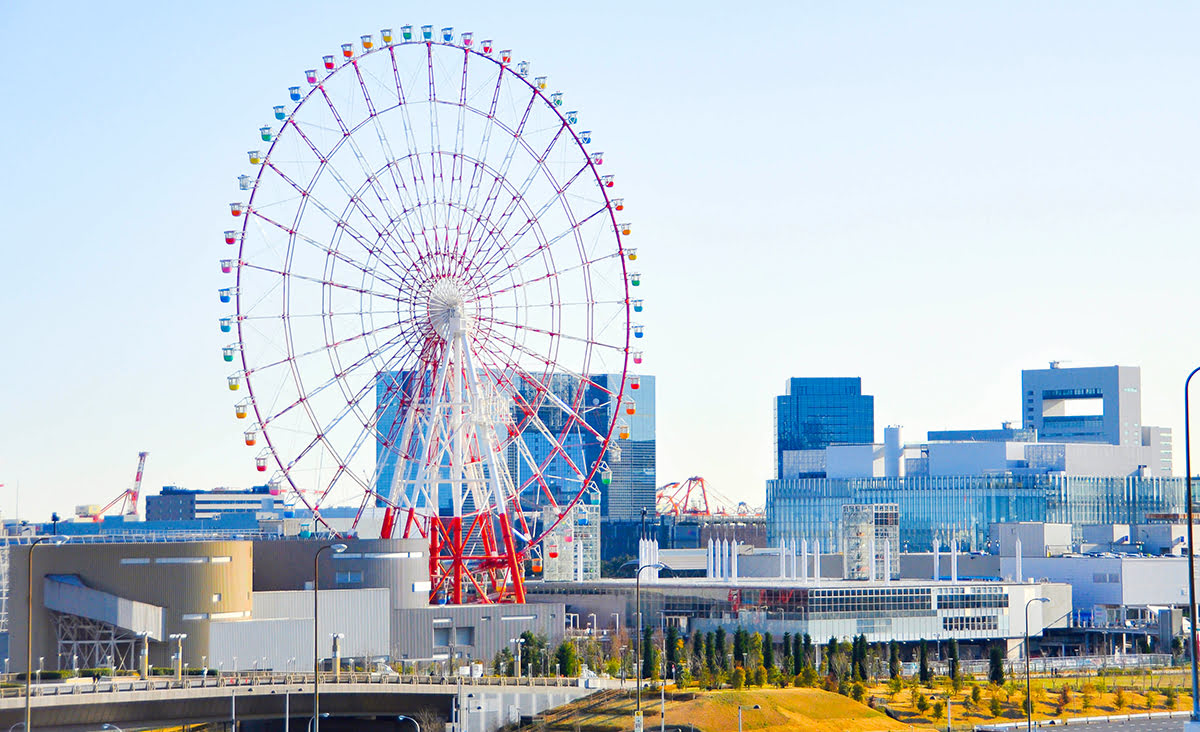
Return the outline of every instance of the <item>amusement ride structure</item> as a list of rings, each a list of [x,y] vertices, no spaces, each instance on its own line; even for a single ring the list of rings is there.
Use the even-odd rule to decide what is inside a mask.
[[[355,526],[369,509],[384,509],[382,537],[421,537],[428,541],[431,601],[524,601],[523,564],[539,560],[540,540],[555,524],[534,520],[549,505],[560,518],[609,471],[603,459],[579,460],[580,449],[603,457],[611,439],[629,437],[642,326],[630,321],[644,306],[629,294],[642,278],[629,267],[638,255],[622,243],[631,233],[612,175],[600,172],[605,159],[558,90],[495,43],[446,28],[404,26],[344,44],[305,74],[258,132],[229,211],[235,226],[226,232],[220,298],[232,311],[220,318],[220,330],[232,339],[222,357],[235,368],[226,385],[243,398],[233,406],[258,471],[270,474],[267,484],[323,523],[322,510],[337,505],[357,506]]]

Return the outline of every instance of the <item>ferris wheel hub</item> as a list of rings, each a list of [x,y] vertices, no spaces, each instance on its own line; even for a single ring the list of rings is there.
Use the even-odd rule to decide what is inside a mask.
[[[463,287],[452,278],[444,278],[437,281],[431,289],[427,303],[427,314],[429,325],[437,336],[444,341],[448,341],[455,337],[473,332],[476,318],[475,309],[471,307]]]

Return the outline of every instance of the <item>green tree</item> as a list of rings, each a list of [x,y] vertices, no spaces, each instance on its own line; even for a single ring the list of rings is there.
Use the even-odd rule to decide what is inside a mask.
[[[861,681],[869,678],[870,674],[867,667],[868,651],[868,643],[865,634],[861,634],[854,638],[852,649],[853,657],[853,674],[854,678]]]
[[[681,641],[677,627],[672,625],[667,628],[665,644],[666,648],[665,669],[668,675],[680,667],[680,647]]]
[[[978,706],[980,704],[982,696],[982,690],[979,685],[975,685],[971,687],[970,698],[974,705]]]
[[[836,636],[832,636],[826,646],[825,658],[826,660],[826,675],[830,676],[838,681],[838,662],[840,654],[840,645]]]
[[[1126,708],[1128,704],[1128,699],[1123,687],[1117,686],[1114,693],[1114,705],[1117,710],[1122,710]]]
[[[767,681],[767,672],[765,668],[761,663],[755,667],[753,675],[753,682],[755,686],[760,687],[764,686]]]
[[[798,685],[806,687],[811,687],[815,685],[817,680],[817,674],[812,665],[805,665],[802,669],[800,674],[796,677],[798,680]]]
[[[1168,710],[1174,710],[1178,703],[1178,690],[1173,686],[1169,686],[1164,689],[1164,704]]]
[[[902,680],[898,677],[893,677],[888,682],[887,687],[889,692],[889,696],[893,697],[902,691]]]
[[[766,632],[762,637],[762,665],[769,671],[775,668],[774,657],[774,644],[771,632]]]
[[[715,674],[719,668],[716,655],[716,649],[715,634],[710,631],[705,636],[705,654],[706,666],[710,674]]]
[[[646,626],[643,631],[641,655],[641,678],[653,678],[657,670],[657,665],[654,658],[653,630],[650,626]]]
[[[923,715],[929,708],[930,704],[925,694],[921,693],[916,697],[915,706],[918,712]]]
[[[697,631],[692,634],[691,670],[693,674],[698,676],[702,667],[704,666],[705,658],[705,647],[703,634]]]
[[[493,671],[495,675],[502,676],[513,676],[515,669],[515,659],[511,650],[505,647],[494,656],[493,663]]]
[[[896,679],[902,677],[902,668],[899,651],[899,644],[893,639],[889,644],[889,678]]]
[[[792,654],[793,674],[800,675],[807,662],[806,655],[808,647],[804,646],[800,635],[798,633],[793,639],[793,650]],[[806,634],[803,639],[808,639],[808,646],[811,646],[811,641]]]
[[[958,643],[955,638],[951,638],[948,643],[947,658],[948,656],[948,671],[950,679],[955,681],[960,678],[959,651]]]
[[[730,677],[730,686],[737,691],[745,687],[746,681],[746,673],[744,667],[738,666],[733,671]]]
[[[934,722],[939,721],[945,716],[945,706],[944,702],[939,700],[933,703],[932,708],[932,715]]]
[[[993,717],[999,717],[1002,710],[1000,699],[998,694],[993,693],[989,703],[989,711]]]
[[[745,667],[746,663],[746,657],[749,634],[744,628],[740,627],[734,632],[733,643],[733,649],[732,649],[734,664]]]
[[[579,673],[579,664],[576,651],[574,644],[568,641],[564,640],[559,646],[556,653],[556,661],[559,667],[559,672],[565,676],[577,676]]]
[[[919,643],[919,669],[918,676],[921,683],[928,685],[932,677],[929,665],[928,650],[927,642],[922,638]]]
[[[792,660],[792,645],[790,632],[785,632],[782,639],[780,668],[782,672],[791,675],[797,673]]]
[[[989,650],[989,681],[999,686],[1004,684],[1005,678],[1005,674],[1003,665],[1004,655],[1003,649],[999,645],[994,645]]]
[[[715,646],[714,653],[719,668],[723,671],[729,671],[729,663],[726,646],[726,633],[723,626],[719,626],[715,635]]]
[[[865,696],[865,685],[861,682],[856,682],[851,685],[850,695],[855,701],[862,702]]]
[[[1087,710],[1091,708],[1094,697],[1094,693],[1090,684],[1085,684],[1080,694],[1081,708]]]
[[[1147,710],[1151,710],[1153,707],[1158,693],[1152,687],[1144,692],[1144,696]]]

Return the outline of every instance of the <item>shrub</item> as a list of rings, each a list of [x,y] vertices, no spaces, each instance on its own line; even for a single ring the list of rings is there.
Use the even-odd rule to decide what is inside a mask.
[[[929,709],[930,705],[926,696],[922,693],[918,695],[915,703],[915,707],[919,713],[924,714]]]
[[[851,686],[850,695],[855,701],[862,702],[865,695],[865,688],[862,682],[856,682]]]
[[[1173,710],[1176,708],[1178,701],[1178,692],[1173,686],[1169,686],[1164,691],[1164,704],[1168,710]]]
[[[1114,695],[1114,705],[1116,709],[1121,710],[1125,709],[1128,704],[1128,699],[1123,687],[1116,687]]]
[[[932,715],[935,722],[942,719],[945,713],[945,704],[939,700],[932,705]]]
[[[975,705],[979,705],[981,701],[982,695],[982,688],[978,685],[973,685],[970,694],[970,698],[971,702]]]
[[[735,668],[731,675],[730,682],[731,687],[736,690],[739,690],[745,687],[746,683],[746,672],[741,666]]]
[[[990,700],[989,707],[990,714],[994,717],[999,717],[1001,713],[1002,708],[999,696],[997,694],[993,694]]]
[[[1146,705],[1146,707],[1148,710],[1152,708],[1156,699],[1157,694],[1155,690],[1151,688],[1146,690],[1144,694]]]

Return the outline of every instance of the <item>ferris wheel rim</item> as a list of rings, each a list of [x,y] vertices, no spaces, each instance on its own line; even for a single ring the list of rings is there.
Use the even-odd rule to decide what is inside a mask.
[[[558,115],[560,122],[559,135],[565,129],[570,136],[573,144],[583,155],[585,162],[580,172],[588,170],[598,184],[602,178],[575,130],[562,114],[535,85],[531,84],[527,78],[513,70],[511,64],[501,62],[474,49],[464,48],[453,43],[444,43],[433,41],[419,41],[415,40],[410,42],[390,43],[363,53],[359,58],[363,58],[371,54],[380,53],[386,49],[394,62],[396,48],[407,46],[425,46],[429,49],[438,46],[466,52],[468,59],[472,54],[479,58],[489,60],[499,68],[498,79],[518,77],[532,92],[531,105],[540,100],[550,109]],[[241,359],[249,400],[268,448],[283,476],[292,487],[292,491],[303,502],[316,512],[319,499],[310,505],[304,491],[292,480],[291,469],[304,454],[299,455],[285,465],[282,451],[275,446],[271,433],[267,428],[275,417],[267,417],[260,408],[260,400],[256,397],[253,375],[256,371],[260,371],[265,367],[252,368],[247,358],[246,350],[241,348]],[[243,255],[249,235],[250,220],[252,216],[263,218],[254,208],[255,197],[258,193],[258,185],[267,169],[272,154],[283,135],[278,135],[273,139],[265,156],[249,198],[246,217],[242,223],[242,234],[239,249],[239,261],[237,285],[237,304],[235,308],[238,331],[239,343],[245,343],[246,339],[243,324],[254,319],[245,314],[242,305],[242,266],[248,266],[252,268],[252,264],[244,262]],[[627,280],[629,272],[623,255],[624,249],[610,197],[602,184],[599,189],[604,204],[588,217],[595,216],[607,210],[608,214],[607,218],[615,240],[615,250],[608,256],[616,257],[619,262],[624,285],[623,314],[626,323],[631,323],[630,302]],[[295,128],[294,115],[300,107],[319,91],[323,91],[323,87],[336,74],[352,66],[357,67],[357,59],[349,59],[325,74],[324,78],[304,95],[302,100],[288,115],[279,129],[285,130],[290,123]],[[613,398],[618,406],[624,398],[625,386],[625,376],[629,371],[629,357],[631,345],[629,328],[625,328],[624,344],[611,347],[622,352],[620,382]],[[565,514],[579,502],[588,489],[588,485],[593,484],[598,467],[598,461],[584,471],[584,478],[581,489],[576,493],[568,504],[560,506],[561,513]],[[613,417],[609,420],[603,435],[603,446],[611,444],[619,417],[614,409]],[[424,103],[450,105],[477,114],[481,111],[468,104],[462,103],[454,104],[445,100],[437,99]],[[292,369],[298,392],[304,394],[309,393],[302,386],[303,381],[292,365]],[[315,429],[320,429],[318,425],[319,420],[305,403],[305,409]],[[330,344],[327,340],[324,350],[331,355],[336,353],[335,344]],[[363,120],[353,128],[355,133],[368,124],[368,120]],[[495,176],[496,181],[512,185],[501,173]],[[363,267],[361,277],[365,279],[375,275]],[[398,164],[404,156],[386,162],[385,167]],[[289,236],[289,247],[295,244],[296,232],[292,231]],[[368,494],[373,493],[369,484],[364,486],[355,476],[355,482],[361,484]],[[326,443],[331,453],[335,455],[340,454],[335,446]],[[581,426],[587,423],[577,412],[574,416]],[[572,212],[571,207],[565,203],[565,197],[560,195],[556,200],[562,200],[567,211]],[[580,378],[592,383],[585,368]],[[542,174],[553,181],[553,174],[543,168]],[[303,206],[297,212],[296,219],[297,223],[303,216]],[[403,106],[409,102],[401,101],[395,106],[387,109],[394,109]],[[450,154],[445,149],[433,152],[443,156]],[[322,291],[334,285],[322,283]],[[371,180],[361,183],[360,188],[370,185]],[[376,373],[376,378],[385,372],[380,368]],[[491,120],[493,124],[503,127],[503,123]],[[551,530],[552,526],[541,532],[543,536]],[[321,172],[317,171],[314,175],[314,181],[320,176]],[[364,329],[362,333],[363,338],[371,332]],[[289,336],[286,340],[290,347],[293,339]],[[379,353],[384,349],[376,348],[371,353]],[[594,306],[596,300],[588,300],[589,305]],[[524,139],[518,133],[516,137],[524,143]],[[285,321],[297,316],[287,315]],[[597,341],[592,344],[608,346]],[[526,149],[532,154],[533,150],[526,145]],[[516,366],[515,358],[509,365]],[[403,325],[402,321],[391,327]],[[383,114],[386,110],[380,110],[377,114]],[[530,543],[536,540],[530,536]],[[361,290],[359,296],[365,296]],[[552,303],[546,307],[554,307]],[[520,438],[518,434],[514,439]],[[332,256],[331,250],[328,256]],[[323,440],[323,436],[317,437]]]

